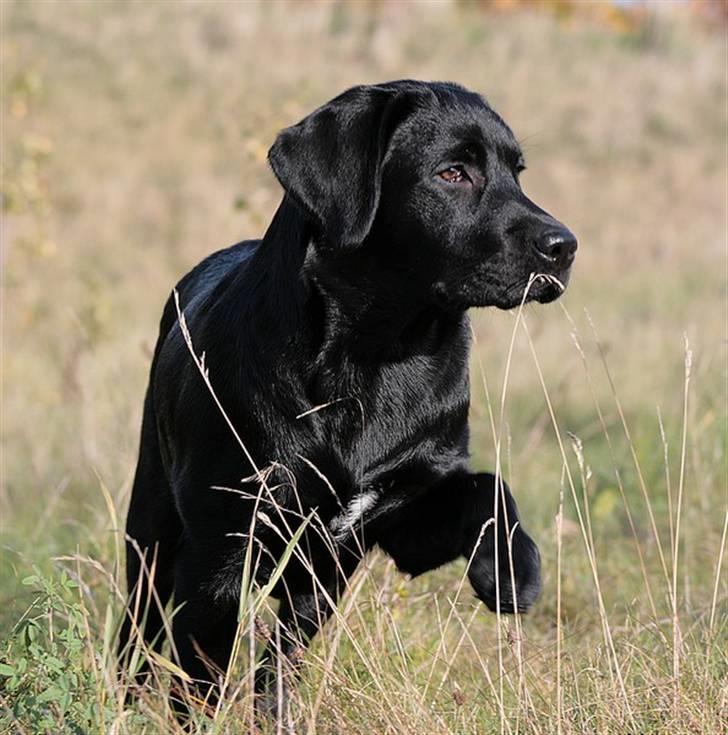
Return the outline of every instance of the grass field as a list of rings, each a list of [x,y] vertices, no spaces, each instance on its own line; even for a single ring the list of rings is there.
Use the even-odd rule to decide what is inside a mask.
[[[159,684],[128,710],[114,675],[113,640],[120,618],[121,533],[135,461],[143,393],[160,310],[174,282],[206,253],[263,231],[281,196],[264,156],[278,131],[351,84],[406,77],[455,80],[484,93],[521,139],[530,166],[523,179],[527,193],[575,230],[581,243],[571,287],[560,302],[516,312],[474,312],[472,448],[474,466],[492,470],[498,460],[544,557],[544,592],[533,613],[519,619],[492,616],[474,600],[457,564],[409,582],[376,553],[361,567],[337,615],[310,651],[289,717],[296,732],[357,734],[522,733],[723,733],[728,731],[728,590],[725,553],[728,510],[726,439],[726,200],[726,38],[662,14],[628,32],[549,14],[488,14],[447,3],[52,2],[2,1],[2,443],[0,605],[0,731],[15,733],[176,733],[164,693],[170,664],[158,661]],[[213,720],[198,716],[199,732],[244,733],[252,722],[246,645],[230,678],[233,695]]]

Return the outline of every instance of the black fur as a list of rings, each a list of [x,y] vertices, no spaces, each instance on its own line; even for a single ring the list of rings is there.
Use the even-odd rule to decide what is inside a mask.
[[[255,508],[254,554],[258,582],[268,579],[291,534],[315,511],[273,595],[280,597],[281,652],[286,657],[315,634],[366,550],[380,545],[403,571],[417,575],[461,556],[472,558],[468,574],[476,593],[490,608],[527,610],[540,593],[538,549],[521,525],[510,490],[491,475],[468,472],[468,307],[493,305],[505,309],[519,305],[532,273],[551,274],[566,284],[576,245],[573,234],[524,196],[518,181],[523,156],[508,126],[481,97],[455,84],[402,81],[348,90],[278,136],[269,160],[286,193],[263,240],[247,241],[211,255],[181,280],[176,289],[198,355],[204,351],[213,389],[258,468],[269,468],[264,489],[213,399],[185,345],[172,297],[164,310],[145,403],[140,453],[127,523],[129,607],[121,637],[121,652],[127,651],[132,625],[142,626],[145,640],[161,646],[161,609],[174,593],[173,635],[180,665],[207,690],[227,664],[236,627],[241,574]],[[275,702],[274,648],[271,644],[256,678],[263,710]],[[547,302],[560,295],[559,285],[543,277],[532,283],[526,299]],[[143,618],[134,605],[153,591],[156,597]],[[154,568],[154,591],[143,572],[139,551]],[[507,556],[511,534],[515,591]],[[496,527],[499,547],[498,590],[495,561]]]

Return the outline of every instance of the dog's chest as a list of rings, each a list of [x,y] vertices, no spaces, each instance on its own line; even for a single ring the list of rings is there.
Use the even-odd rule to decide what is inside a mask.
[[[466,355],[456,354],[448,359],[417,355],[403,364],[380,365],[375,369],[348,370],[347,379],[333,389],[331,397],[312,418],[319,441],[325,445],[328,456],[338,465],[335,476],[348,478],[347,487],[342,494],[348,505],[340,509],[341,522],[347,524],[353,519],[379,513],[389,504],[397,504],[397,492],[406,496],[430,485],[463,461],[467,454],[467,422],[469,395]]]

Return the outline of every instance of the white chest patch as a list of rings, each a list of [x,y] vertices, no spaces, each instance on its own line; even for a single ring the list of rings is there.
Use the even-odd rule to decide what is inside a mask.
[[[346,537],[355,525],[363,520],[364,514],[373,507],[377,502],[379,495],[376,491],[370,490],[355,496],[350,500],[346,508],[332,519],[329,524],[329,528],[333,532],[336,539],[341,540]]]

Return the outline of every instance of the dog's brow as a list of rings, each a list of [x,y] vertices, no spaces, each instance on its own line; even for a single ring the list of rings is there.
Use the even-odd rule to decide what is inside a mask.
[[[471,137],[465,138],[451,148],[448,152],[449,157],[453,159],[476,162],[482,157],[482,143],[476,139]]]
[[[482,147],[484,140],[483,130],[477,125],[466,124],[452,128],[452,136],[458,141],[456,146],[464,148],[471,147],[478,148]]]

